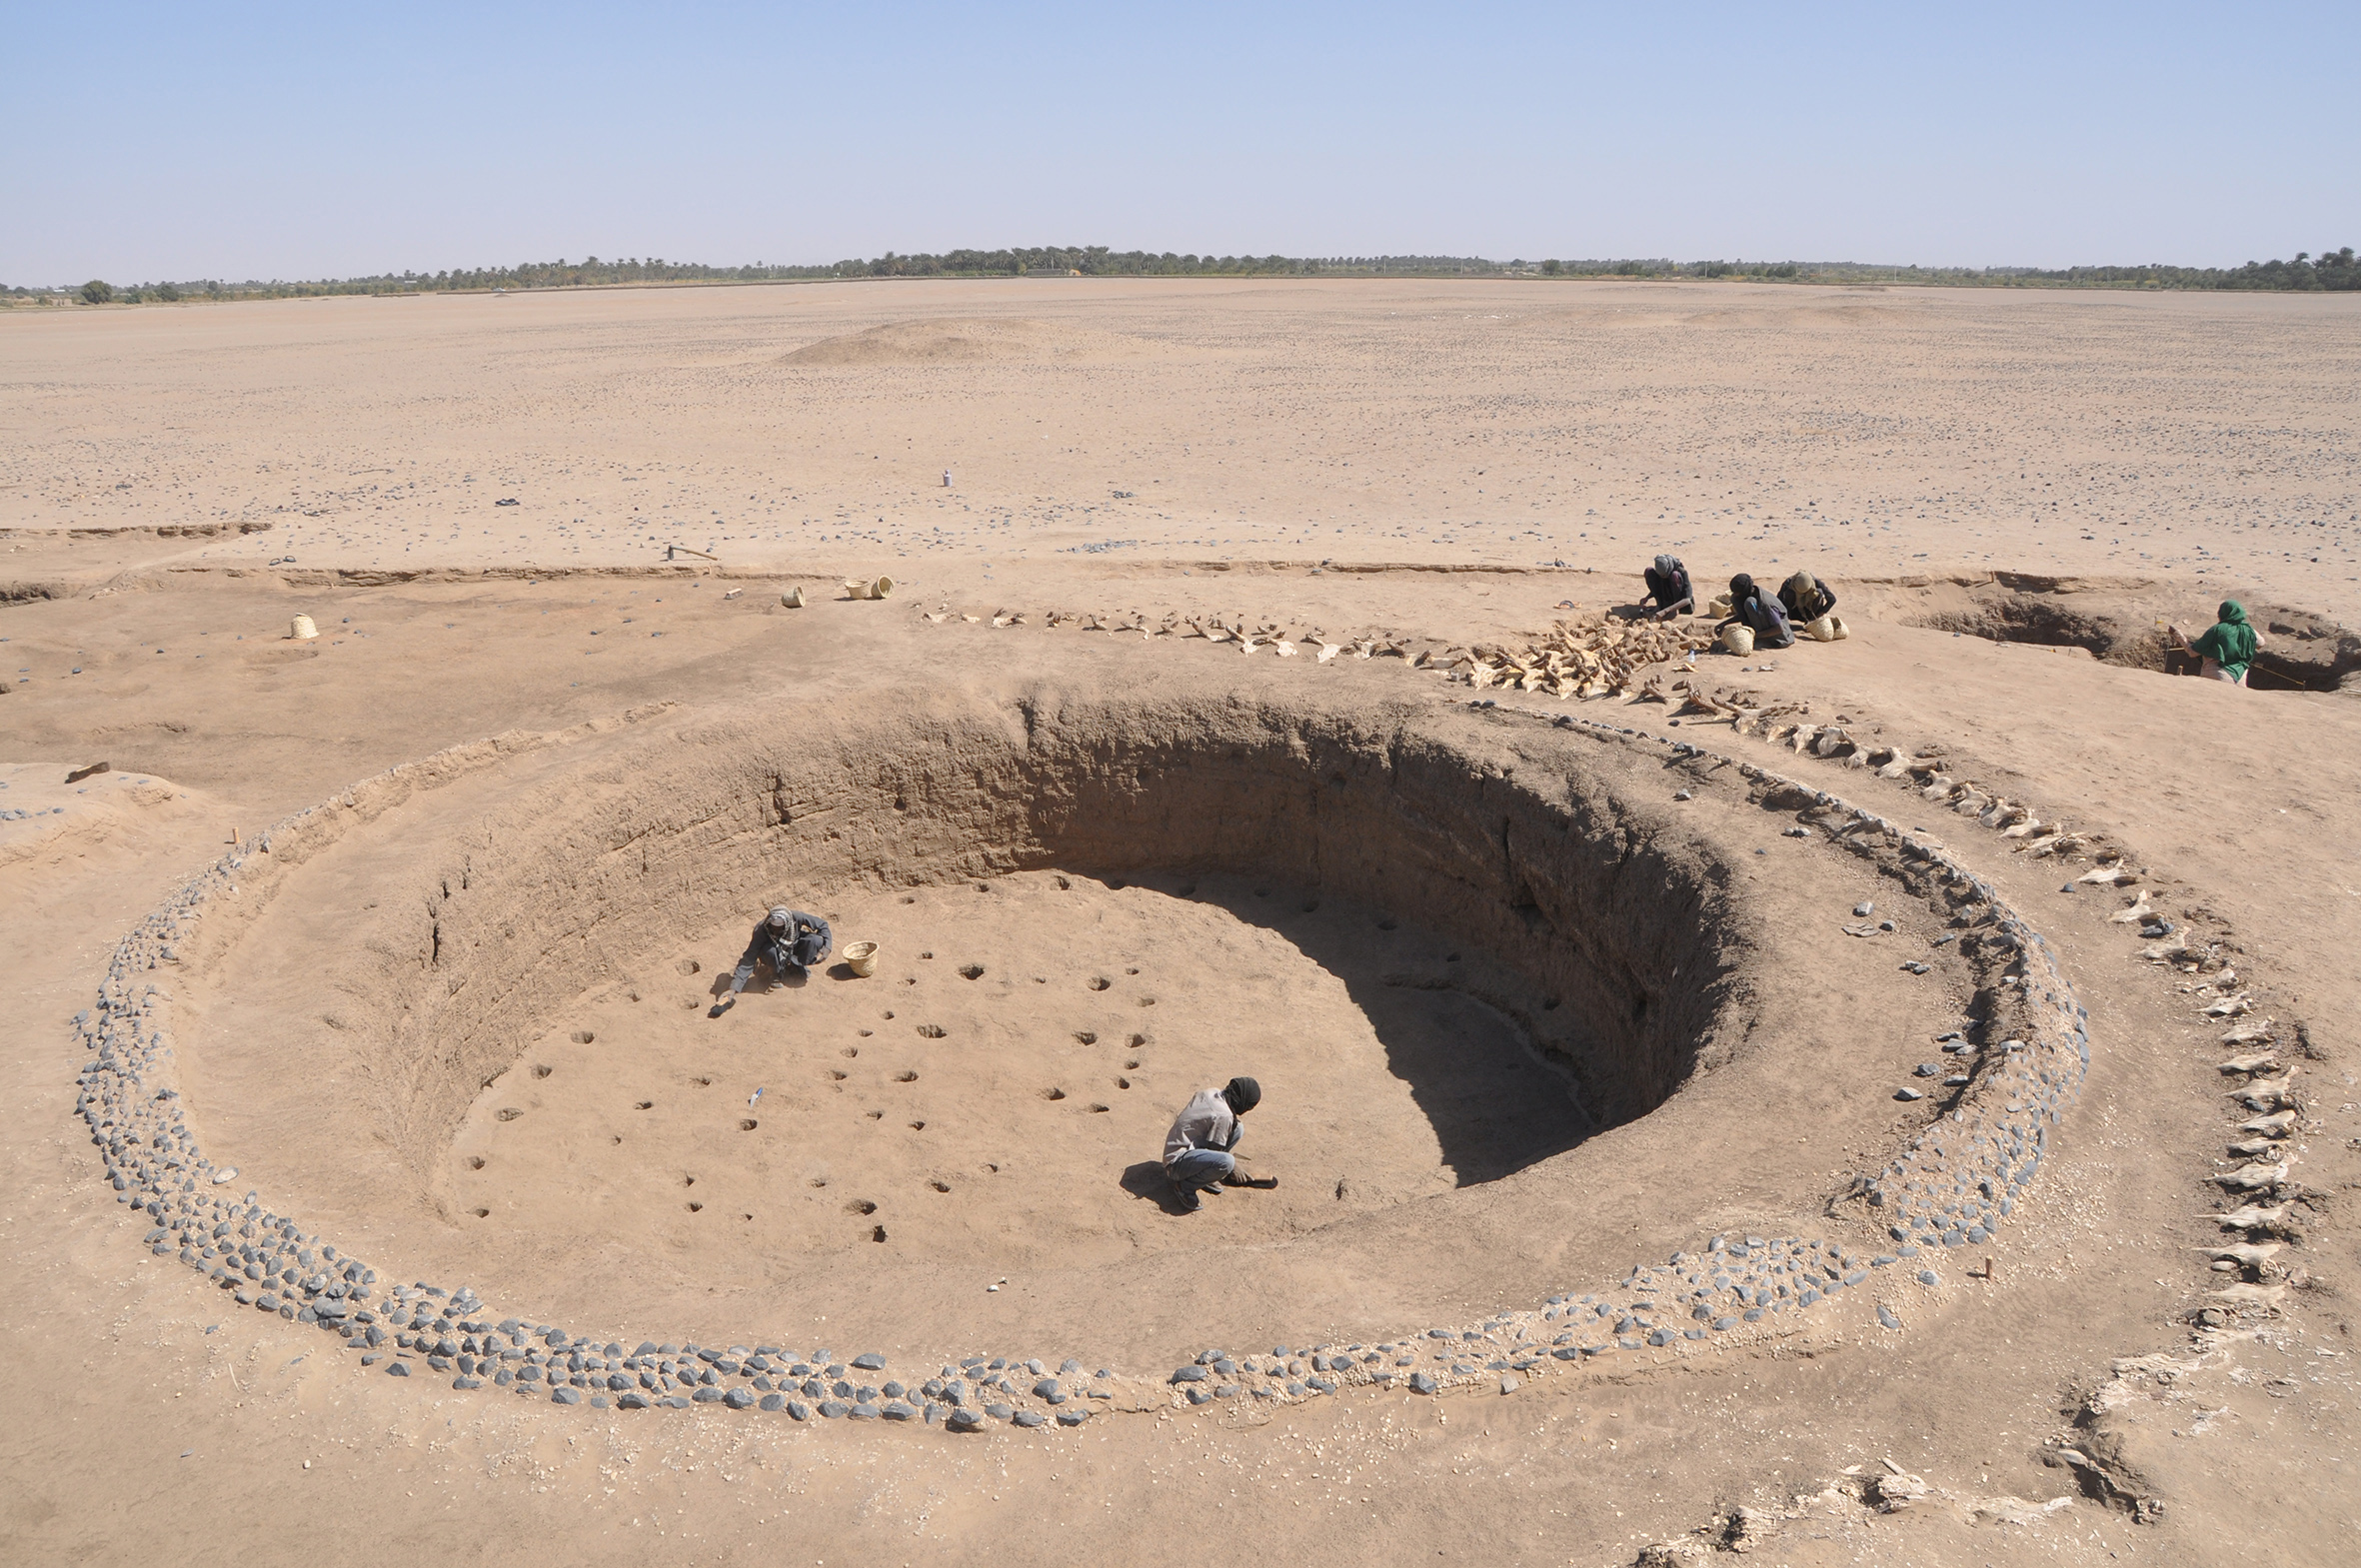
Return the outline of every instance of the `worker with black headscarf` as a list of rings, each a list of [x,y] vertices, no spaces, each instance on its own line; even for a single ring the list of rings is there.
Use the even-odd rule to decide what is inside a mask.
[[[1653,607],[1653,619],[1664,622],[1683,612],[1693,612],[1695,597],[1693,585],[1684,564],[1676,557],[1669,554],[1658,554],[1644,573],[1647,592],[1640,603],[1643,609]]]
[[[1731,578],[1729,588],[1732,614],[1713,629],[1716,634],[1731,625],[1742,625],[1751,630],[1756,648],[1786,649],[1794,645],[1794,636],[1782,604],[1776,596],[1760,593],[1749,574],[1740,573]]]
[[[759,964],[768,963],[776,981],[785,980],[792,971],[799,974],[825,961],[833,945],[832,929],[825,918],[783,906],[774,907],[756,926],[732,977],[728,996],[715,1002],[708,1015],[719,1017],[753,979]]]
[[[1224,1086],[1203,1088],[1196,1092],[1172,1125],[1165,1145],[1164,1164],[1180,1205],[1190,1213],[1200,1209],[1202,1191],[1218,1192],[1221,1185],[1273,1188],[1277,1184],[1275,1176],[1249,1177],[1238,1169],[1235,1149],[1243,1131],[1238,1119],[1259,1102],[1261,1092],[1255,1079],[1237,1075]]]

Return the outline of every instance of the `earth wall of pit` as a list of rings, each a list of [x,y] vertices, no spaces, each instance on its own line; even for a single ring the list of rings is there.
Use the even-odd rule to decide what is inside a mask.
[[[1597,1130],[1641,1115],[1673,1093],[1701,1058],[1726,1050],[1716,1019],[1734,992],[1744,947],[1729,933],[1716,863],[1702,846],[1620,795],[1608,772],[1534,775],[1505,750],[1488,757],[1394,717],[1346,716],[1252,702],[1075,703],[1037,692],[1000,704],[925,712],[855,712],[663,729],[617,757],[540,784],[448,840],[415,867],[412,901],[379,909],[360,945],[366,958],[339,982],[344,1026],[382,1037],[374,1114],[424,1179],[481,1086],[511,1068],[546,1021],[586,989],[621,979],[685,931],[746,920],[773,903],[820,903],[833,888],[926,885],[1057,866],[1112,876],[1222,871],[1272,879],[1406,914],[1493,960],[1483,970],[1502,979],[1480,998],[1508,1014],[1572,1079],[1575,1115]],[[273,840],[281,865],[301,860],[301,831]]]

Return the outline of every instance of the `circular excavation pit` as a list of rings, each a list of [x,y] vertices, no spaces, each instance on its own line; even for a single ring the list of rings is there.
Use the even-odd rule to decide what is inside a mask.
[[[434,760],[286,823],[217,888],[173,1005],[178,1087],[210,1168],[236,1165],[264,1207],[380,1267],[580,1336],[847,1345],[935,1363],[978,1350],[1149,1373],[1218,1342],[1369,1340],[1515,1308],[1721,1233],[1827,1231],[1824,1207],[1853,1171],[1967,1101],[1974,1070],[1915,1104],[1894,1098],[1932,1037],[1964,1027],[1997,1040],[2015,1001],[1992,983],[2021,940],[1981,940],[2005,914],[1885,825],[1842,852],[1808,794],[1613,737],[1470,714],[1141,694],[1119,704],[1035,690],[936,711],[841,706],[778,722],[683,723],[669,715]],[[1240,1149],[1276,1190],[1231,1190],[1181,1214],[1156,1163],[1169,1120],[1195,1088],[1247,1072],[1264,1084]],[[870,977],[836,960],[709,1014],[760,911],[782,900],[829,915],[839,940],[880,943]],[[1889,939],[1830,941],[1833,917],[1872,897],[1893,920]],[[1896,1216],[1855,1206],[1854,1248]]]

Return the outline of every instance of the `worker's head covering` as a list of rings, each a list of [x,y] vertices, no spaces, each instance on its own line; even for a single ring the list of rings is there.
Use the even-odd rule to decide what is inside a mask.
[[[1755,586],[1749,574],[1741,573],[1732,577],[1729,584],[1730,596],[1733,604],[1740,602],[1752,596],[1755,591]]]
[[[792,912],[787,906],[778,906],[771,909],[768,916],[768,922],[771,926],[783,929],[789,928],[792,918]]]
[[[1234,1076],[1228,1083],[1223,1092],[1233,1111],[1240,1114],[1250,1111],[1259,1101],[1261,1092],[1255,1079],[1245,1076]]]
[[[2246,621],[2246,614],[2241,604],[2234,600],[2224,600],[2218,607],[2217,615],[2220,622],[2235,625],[2244,625]]]
[[[1813,576],[1807,571],[1799,570],[1790,576],[1784,586],[1795,594],[1799,601],[1806,595],[1817,595],[1818,587]]]
[[[1660,576],[1670,579],[1679,576],[1684,569],[1679,559],[1671,554],[1659,554],[1654,557],[1653,566]]]

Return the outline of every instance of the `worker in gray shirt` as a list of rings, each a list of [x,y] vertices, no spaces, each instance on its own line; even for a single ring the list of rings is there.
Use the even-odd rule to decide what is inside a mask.
[[[759,962],[768,962],[776,980],[785,980],[791,969],[799,973],[825,961],[833,945],[831,926],[823,917],[782,906],[773,908],[756,927],[733,975],[728,996],[715,1002],[708,1016],[719,1017],[753,979]]]
[[[1223,1086],[1201,1088],[1181,1110],[1168,1133],[1163,1162],[1180,1202],[1187,1212],[1200,1209],[1202,1191],[1218,1192],[1221,1185],[1275,1188],[1276,1177],[1249,1178],[1238,1169],[1234,1151],[1243,1132],[1239,1118],[1259,1102],[1261,1091],[1253,1077],[1237,1076]]]

